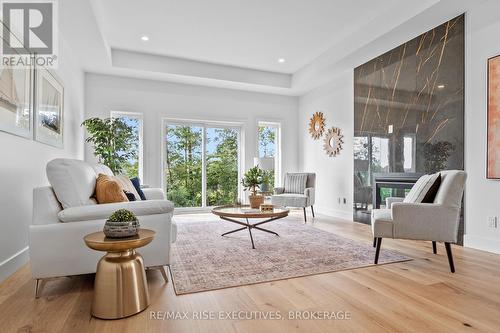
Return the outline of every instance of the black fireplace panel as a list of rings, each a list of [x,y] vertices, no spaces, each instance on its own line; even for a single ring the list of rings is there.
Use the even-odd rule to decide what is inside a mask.
[[[356,68],[354,74],[354,220],[366,223],[370,223],[370,213],[373,208],[374,173],[424,174],[446,169],[463,169],[464,163],[464,16],[461,15]],[[387,187],[380,187],[381,202],[385,196],[396,194],[404,196],[404,190]]]

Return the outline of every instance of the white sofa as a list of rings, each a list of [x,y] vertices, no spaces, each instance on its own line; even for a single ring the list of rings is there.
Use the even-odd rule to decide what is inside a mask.
[[[142,227],[154,230],[156,234],[154,240],[148,245],[138,250],[143,257],[145,267],[161,267],[165,279],[167,277],[162,267],[170,264],[170,245],[176,240],[177,230],[176,225],[171,220],[174,208],[173,204],[165,198],[162,189],[150,188],[143,189],[145,195],[148,200],[141,200],[121,203],[99,204],[92,198],[98,173],[113,174],[108,167],[101,165],[91,165],[83,161],[67,159],[56,159],[47,164],[47,175],[52,187],[36,187],[33,192],[33,218],[29,230],[29,246],[32,275],[37,281],[36,293],[38,296],[38,284],[40,279],[91,273],[95,273],[97,263],[104,253],[92,250],[85,245],[83,238],[87,234],[102,230],[105,220],[117,209],[125,208],[135,213]]]

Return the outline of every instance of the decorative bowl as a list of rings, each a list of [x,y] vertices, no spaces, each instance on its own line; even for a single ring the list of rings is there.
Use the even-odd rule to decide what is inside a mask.
[[[113,238],[122,238],[131,237],[137,235],[140,227],[140,224],[138,220],[130,221],[118,222],[114,222],[107,220],[104,226],[103,231],[106,237]]]

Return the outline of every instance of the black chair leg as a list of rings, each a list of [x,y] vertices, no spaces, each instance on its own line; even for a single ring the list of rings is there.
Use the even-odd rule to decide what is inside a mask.
[[[304,221],[305,222],[307,222],[306,211],[306,207],[303,207]]]
[[[432,241],[433,253],[433,254],[437,254],[437,252],[436,241]]]
[[[376,243],[376,250],[374,263],[377,264],[378,264],[379,255],[380,251],[381,243],[382,243],[382,239],[383,238],[379,237],[375,239],[377,240]]]
[[[447,242],[445,242],[445,246],[449,263],[450,269],[450,270],[453,274],[455,272],[455,268],[454,265],[452,252],[451,248],[451,244]]]
[[[376,247],[377,242],[377,238],[374,237],[373,240],[373,247]]]
[[[313,219],[315,216],[313,205],[311,205],[311,208]]]

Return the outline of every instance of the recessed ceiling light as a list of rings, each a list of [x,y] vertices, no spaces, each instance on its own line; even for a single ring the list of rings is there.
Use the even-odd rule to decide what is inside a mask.
[[[144,41],[149,41],[149,37],[145,35],[141,37],[141,40]]]
[[[442,89],[446,87],[445,86],[444,84],[441,84],[437,86],[438,89]]]
[[[279,58],[278,61],[280,63],[284,63],[285,61],[285,59],[283,58]]]

